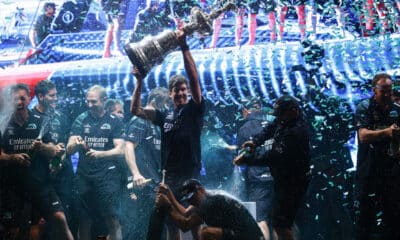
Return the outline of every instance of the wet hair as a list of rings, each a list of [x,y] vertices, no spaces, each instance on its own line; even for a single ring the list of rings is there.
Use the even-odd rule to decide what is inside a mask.
[[[20,90],[22,90],[26,91],[26,92],[29,97],[30,93],[30,90],[28,85],[20,83],[16,84],[12,86],[11,85],[10,91],[11,93],[15,93]]]
[[[165,103],[169,103],[167,102],[171,100],[170,99],[168,89],[167,89],[163,87],[159,87],[152,89],[148,96],[147,103],[148,104],[149,104],[153,101],[154,101],[156,110],[157,109],[161,109],[165,107]]]
[[[274,104],[274,108],[273,115],[278,116],[279,116],[285,111],[293,109],[299,109],[300,111],[299,101],[298,103],[297,99],[292,96],[288,95],[283,95],[277,99]]]
[[[377,74],[373,77],[373,78],[371,83],[373,88],[376,87],[376,86],[378,82],[379,81],[383,79],[387,79],[392,80],[392,78],[389,74],[385,73],[379,73]]]
[[[43,7],[43,11],[47,11],[45,10],[50,7],[54,9],[56,8],[56,4],[53,2],[46,2]]]
[[[108,99],[105,104],[105,110],[109,113],[113,112],[115,108],[115,106],[119,104],[123,107],[124,105],[123,101],[122,101],[118,99]]]
[[[199,189],[204,188],[200,182],[199,180],[195,179],[188,179],[190,180],[186,180],[179,189],[180,201],[184,202],[187,200],[191,199],[196,191]]]
[[[43,96],[48,93],[51,89],[55,89],[56,87],[54,83],[49,80],[42,80],[44,81],[40,81],[35,87],[34,92],[35,90],[35,95],[38,97],[39,94],[42,94]]]
[[[99,85],[94,85],[88,89],[86,94],[87,96],[87,93],[94,91],[98,92],[99,94],[100,99],[104,99],[104,101],[107,97],[107,93],[105,88]]]
[[[170,93],[173,89],[173,88],[179,85],[184,84],[188,85],[188,80],[182,75],[176,75],[172,76],[169,80],[168,86]]]

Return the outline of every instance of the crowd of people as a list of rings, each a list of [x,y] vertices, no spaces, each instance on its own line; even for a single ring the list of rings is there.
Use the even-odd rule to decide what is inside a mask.
[[[237,154],[221,162],[221,168],[233,168],[232,163],[242,167],[246,195],[242,199],[205,188],[219,188],[215,183],[201,184],[211,177],[206,167],[204,174],[204,162],[220,161],[220,159],[208,159],[202,148],[203,127],[210,124],[207,101],[202,94],[197,68],[186,41],[186,33],[177,29],[176,35],[182,54],[186,76],[174,75],[169,79],[168,88],[154,88],[148,96],[146,105],[142,106],[143,75],[135,66],[132,71],[136,81],[130,105],[131,118],[125,127],[122,120],[124,116],[124,103],[117,99],[108,99],[106,88],[97,84],[86,90],[86,109],[73,120],[57,110],[57,87],[49,80],[40,81],[35,88],[37,103],[32,109],[27,108],[31,100],[30,89],[24,84],[12,85],[2,93],[1,109],[11,106],[12,111],[1,113],[10,115],[10,120],[1,124],[0,185],[0,231],[2,239],[113,239],[180,239],[182,231],[191,231],[193,239],[377,239],[400,239],[400,233],[397,220],[400,213],[400,167],[399,163],[400,127],[400,110],[393,93],[391,76],[385,73],[376,74],[371,83],[373,94],[371,98],[360,102],[354,115],[347,101],[338,97],[325,95],[317,85],[308,84],[306,95],[282,95],[270,105],[259,98],[254,98],[243,106],[240,127],[232,135],[236,142],[218,141],[213,144]],[[359,143],[355,180],[347,170],[352,167],[350,152],[345,143],[355,134]],[[244,206],[243,201],[257,202],[255,216]],[[79,159],[76,173],[70,158],[77,155]],[[232,116],[224,120],[223,127],[233,120]],[[224,139],[229,139],[220,131],[215,131]]]
[[[136,81],[130,108],[133,116],[124,127],[124,103],[117,99],[108,99],[106,89],[98,84],[86,90],[87,110],[73,120],[57,111],[57,88],[51,81],[46,80],[36,84],[35,93],[38,104],[29,110],[30,89],[24,84],[13,85],[3,93],[2,107],[10,103],[13,107],[9,120],[1,130],[0,178],[0,233],[2,239],[90,239],[96,238],[123,239],[179,239],[182,231],[190,231],[195,239],[399,239],[400,191],[399,139],[400,109],[392,90],[393,80],[389,74],[377,74],[371,82],[373,97],[359,103],[354,115],[348,103],[340,98],[326,95],[317,87],[309,84],[306,95],[283,95],[270,106],[261,99],[254,99],[242,109],[242,122],[230,138],[220,131],[215,131],[222,141],[215,142],[225,154],[212,154],[203,149],[205,119],[219,117],[208,112],[207,100],[202,95],[196,65],[187,46],[185,32],[177,30],[177,34],[187,77],[176,75],[169,80],[168,89],[162,88],[153,89],[147,98],[146,106],[142,107],[142,88],[144,76],[134,67],[133,71]],[[305,39],[305,1],[237,1],[235,44],[241,45],[244,14],[248,13],[249,45],[255,44],[258,8],[265,7],[271,31],[270,40],[276,41],[276,7],[280,8],[279,35],[283,39],[285,16],[290,6],[296,6],[301,39]],[[156,35],[172,21],[179,28],[192,7],[199,5],[206,9],[206,2],[165,1],[163,8],[157,0],[151,0],[138,15],[130,41],[139,41],[148,34]],[[100,1],[108,19],[103,57],[111,57],[111,43],[114,39],[115,55],[122,55],[120,44],[121,25],[125,15],[127,1]],[[374,3],[368,0],[364,4],[366,11],[360,28],[364,35],[375,34],[373,8],[377,11],[381,25],[380,32],[395,31],[398,23],[387,12],[395,12],[397,7],[386,2]],[[243,192],[231,191],[242,199],[206,189],[219,187],[220,183],[222,172],[211,168],[233,169],[232,162],[241,167],[245,187]],[[56,10],[54,3],[45,3],[45,14],[39,17],[29,37],[35,48],[49,34]],[[353,168],[347,142],[355,134],[358,141],[357,167],[354,179],[348,169]],[[343,29],[346,23],[343,11],[347,3],[333,0],[327,5],[334,6],[339,27]],[[214,21],[214,33],[211,45],[216,48],[223,15]],[[256,213],[253,217],[240,200],[256,202]],[[312,1],[313,15],[324,4]],[[79,162],[75,173],[71,159],[78,154]],[[272,112],[265,111],[265,107],[273,108]],[[213,156],[225,159],[205,159]]]
[[[257,20],[257,16],[260,11],[264,11],[266,19],[262,19],[268,23],[270,34],[269,41],[274,42],[278,40],[278,35],[280,41],[285,41],[285,21],[290,8],[295,8],[297,17],[300,40],[304,40],[309,36],[315,36],[317,32],[318,19],[322,19],[326,15],[333,19],[336,14],[336,23],[342,37],[346,37],[346,32],[351,32],[351,34],[358,36],[369,36],[377,34],[384,34],[390,32],[397,32],[400,26],[399,15],[400,17],[400,6],[398,2],[394,2],[378,1],[376,4],[373,0],[359,1],[334,0],[326,1],[313,0],[309,1],[287,0],[251,0],[247,1],[243,0],[236,0],[232,2],[238,7],[235,13],[235,45],[239,46],[243,44],[242,37],[243,29],[245,25],[244,20],[247,15],[248,40],[245,44],[250,45],[254,45],[256,41]],[[152,0],[147,2],[146,8],[137,14],[135,26],[132,33],[134,35],[138,32],[143,35],[155,35],[165,29],[174,26],[180,29],[184,24],[183,19],[187,18],[190,14],[190,9],[194,7],[200,7],[206,12],[221,7],[229,1],[209,1],[201,0],[197,1],[193,0],[181,1],[165,1],[161,8],[159,0]],[[225,14],[223,13],[218,18],[213,21],[213,32],[210,45],[202,47],[216,48]],[[146,20],[146,16],[157,16],[152,21],[148,21],[139,28],[137,24]],[[307,15],[309,15],[311,29],[309,32],[306,32],[306,23]],[[142,38],[131,38],[131,41],[137,41]],[[199,36],[202,41],[205,36]],[[309,5],[309,12],[305,7]]]
[[[246,45],[255,45],[257,36],[257,25],[260,21],[258,14],[261,10],[265,12],[263,22],[268,22],[270,32],[269,41],[274,42],[278,40],[285,41],[285,20],[288,14],[293,15],[297,18],[300,40],[305,40],[308,36],[316,36],[318,20],[324,18],[335,19],[338,28],[342,37],[349,33],[355,36],[369,36],[394,32],[398,32],[400,25],[400,1],[384,1],[362,0],[355,1],[339,0],[331,0],[327,1],[313,0],[308,1],[302,0],[236,0],[232,2],[238,7],[235,13],[235,45],[239,46],[244,44],[242,35],[245,24],[245,17],[247,16],[248,39]],[[137,42],[149,35],[156,35],[166,29],[174,28],[179,29],[188,21],[192,7],[202,8],[207,13],[222,6],[229,1],[185,0],[145,0],[143,8],[136,13],[129,13],[129,0],[100,0],[100,7],[106,16],[107,28],[105,35],[103,57],[123,56],[121,36],[121,32],[127,15],[134,14],[136,15],[129,42]],[[55,4],[51,2],[46,2],[43,7],[43,14],[37,18],[29,35],[32,46],[35,50],[43,39],[52,32],[56,10]],[[210,45],[201,47],[210,48],[216,48],[221,31],[223,19],[226,14],[221,14],[213,23],[213,32]],[[310,19],[310,31],[306,31],[307,19]],[[204,36],[199,36],[200,40],[204,41]],[[293,7],[296,13],[290,11]],[[114,49],[110,50],[113,42]],[[35,53],[29,52],[29,56]]]

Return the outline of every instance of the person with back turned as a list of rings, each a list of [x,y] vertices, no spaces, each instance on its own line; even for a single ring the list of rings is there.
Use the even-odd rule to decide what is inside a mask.
[[[179,30],[175,33],[181,49],[186,73],[189,79],[189,84],[184,76],[176,75],[170,78],[168,86],[169,90],[169,94],[174,104],[174,108],[167,111],[162,111],[154,109],[141,107],[141,91],[143,79],[137,68],[133,69],[137,81],[133,95],[131,106],[131,112],[135,115],[141,118],[150,120],[156,125],[161,126],[161,167],[166,170],[166,176],[165,181],[171,188],[174,193],[184,181],[191,178],[198,178],[200,173],[201,162],[200,136],[203,123],[203,118],[205,111],[205,106],[200,87],[196,65],[193,59],[186,42],[186,34]],[[150,224],[148,234],[148,239],[159,239],[158,233],[161,231],[152,229],[158,224]],[[168,228],[168,235],[174,239],[178,238],[178,232],[176,227],[170,224]],[[190,85],[191,100],[188,99],[189,88]],[[151,218],[155,220],[158,218]]]
[[[272,208],[272,225],[278,236],[278,239],[290,240],[295,239],[295,235],[293,227],[294,220],[301,205],[303,203],[309,180],[310,172],[310,148],[308,128],[303,118],[299,104],[295,98],[287,95],[285,95],[275,100],[273,113],[276,117],[274,121],[266,126],[262,133],[253,137],[253,140],[245,142],[242,146],[245,150],[234,159],[234,163],[238,165],[246,164],[249,165],[269,165],[274,181],[274,188]]]

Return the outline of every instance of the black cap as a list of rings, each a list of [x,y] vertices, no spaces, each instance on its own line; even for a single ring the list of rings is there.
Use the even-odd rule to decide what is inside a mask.
[[[181,198],[180,199],[181,202],[186,201],[193,197],[194,193],[200,188],[203,187],[201,183],[198,180],[194,179],[191,179],[187,180],[183,183],[181,188],[180,191]]]
[[[280,115],[283,111],[289,110],[294,108],[298,109],[299,108],[299,104],[297,100],[293,97],[289,95],[284,95],[282,96],[276,100],[273,107],[274,109],[272,113],[275,117],[276,116]]]

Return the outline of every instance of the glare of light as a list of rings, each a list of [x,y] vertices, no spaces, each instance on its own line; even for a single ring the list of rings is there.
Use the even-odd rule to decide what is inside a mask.
[[[303,76],[300,72],[296,71],[294,71],[294,76],[296,80],[295,84],[297,84],[299,85],[301,90],[301,94],[305,94],[306,92],[305,80],[304,80]],[[304,65],[303,58],[301,55],[301,49],[300,47],[296,47],[296,56],[292,58],[293,64],[294,65]]]
[[[240,99],[245,99],[245,97],[242,91],[240,82],[239,68],[239,63],[243,63],[242,59],[239,58],[242,57],[246,57],[244,56],[239,56],[241,57],[233,58],[232,64],[233,76],[232,75],[236,88],[237,92],[238,91]],[[240,66],[240,69],[243,69],[243,66]],[[249,57],[248,55],[247,57]]]
[[[288,45],[287,47],[291,48],[290,49],[285,48],[281,48],[280,51],[280,57],[279,59],[280,67],[282,75],[282,83],[280,84],[285,84],[286,88],[289,92],[292,96],[293,95],[293,91],[291,85],[290,79],[287,71],[287,67],[286,62],[289,57],[285,54],[288,53],[290,53],[293,49],[292,48],[293,47]]]
[[[156,66],[154,70],[154,74],[155,82],[157,87],[160,87],[160,76],[162,68],[162,65],[157,65],[159,66]]]
[[[258,69],[258,78],[259,86],[264,97],[268,100],[270,99],[268,92],[265,85],[264,76],[263,74],[265,69],[263,67],[263,60],[266,61],[268,61],[266,57],[264,59],[264,55],[262,54],[266,51],[259,51],[259,54],[256,54],[255,65],[256,63],[256,69]]]
[[[232,94],[230,90],[229,82],[230,82],[227,76],[227,65],[226,56],[225,54],[220,66],[221,67],[222,75],[224,86],[224,91],[228,96],[236,105],[240,105],[239,103]],[[235,61],[234,61],[232,62],[237,62]]]
[[[261,54],[261,51],[257,51],[257,49],[253,48],[247,53],[249,53],[248,64],[245,68],[245,74],[248,87],[251,96],[254,97],[256,94],[253,85],[251,81],[252,77],[252,74],[250,70],[254,68],[250,67],[250,66],[254,66],[253,62],[256,60],[257,56]],[[255,71],[260,72],[261,72],[259,68],[258,70],[256,67]]]
[[[275,57],[275,52],[272,50],[268,52],[268,57],[269,61],[268,64],[268,68],[270,72],[271,83],[273,88],[275,92],[278,97],[281,95],[278,82],[277,82],[275,74],[275,69],[274,65]]]
[[[204,74],[205,72],[204,61],[196,68],[198,69],[199,79],[201,86],[203,95],[204,93],[206,97],[208,100],[209,98],[209,96],[204,79],[205,79],[205,74]]]

